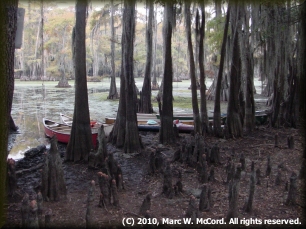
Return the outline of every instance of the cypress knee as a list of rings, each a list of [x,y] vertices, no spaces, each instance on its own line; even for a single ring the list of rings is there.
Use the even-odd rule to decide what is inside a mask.
[[[117,207],[119,207],[119,198],[117,190],[117,186],[116,181],[114,178],[111,182],[111,192],[113,201],[113,205]]]
[[[251,212],[252,210],[254,196],[255,190],[256,177],[256,173],[254,167],[254,163],[252,160],[251,170],[250,181],[249,190],[249,194],[247,199],[246,200],[245,204],[243,208],[245,212]]]
[[[294,205],[296,204],[297,190],[297,176],[295,172],[294,171],[291,175],[290,180],[289,189],[287,198],[285,202],[286,205]]]
[[[144,216],[146,215],[149,210],[150,212],[151,202],[151,194],[147,194],[147,195],[143,201],[139,211],[139,215]]]

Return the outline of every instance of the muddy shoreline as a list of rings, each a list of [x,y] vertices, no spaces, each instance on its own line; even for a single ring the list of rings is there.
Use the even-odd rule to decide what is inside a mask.
[[[125,189],[119,192],[119,207],[110,206],[106,209],[98,207],[99,199],[99,190],[97,173],[100,169],[89,169],[86,163],[63,162],[64,174],[68,193],[66,198],[58,202],[44,202],[44,210],[52,209],[52,221],[53,227],[85,227],[86,201],[89,183],[92,179],[96,181],[96,187],[93,211],[94,220],[96,227],[115,226],[122,226],[122,218],[127,217],[132,217],[136,219],[142,202],[148,193],[152,194],[150,215],[160,221],[164,218],[176,219],[184,218],[188,207],[190,195],[195,196],[198,203],[202,185],[199,181],[199,175],[196,169],[185,162],[173,161],[175,151],[181,147],[183,143],[189,143],[193,141],[193,137],[188,134],[181,134],[177,144],[172,146],[161,146],[158,142],[158,133],[146,132],[140,132],[145,149],[141,154],[133,155],[123,154],[121,150],[108,143],[108,153],[112,152],[122,168]],[[208,164],[208,170],[214,167],[215,181],[208,183],[212,189],[212,204],[209,212],[199,212],[199,217],[217,219],[221,219],[226,216],[228,209],[228,185],[224,182],[226,178],[226,165],[228,157],[232,157],[235,163],[239,163],[240,153],[244,153],[246,160],[246,170],[242,172],[240,184],[238,211],[239,218],[280,219],[298,218],[304,223],[304,217],[301,212],[305,196],[301,189],[303,181],[298,179],[298,195],[297,199],[298,205],[294,206],[285,206],[283,201],[287,194],[285,186],[292,172],[299,173],[302,151],[302,139],[297,129],[271,129],[266,126],[259,126],[254,132],[239,139],[219,139],[212,137],[205,137],[205,144],[208,148],[218,144],[220,148],[220,164]],[[20,211],[22,195],[26,192],[34,199],[40,182],[40,171],[38,169],[29,173],[19,174],[17,196],[9,199],[7,223],[5,227],[21,227]],[[162,155],[164,159],[170,161],[173,184],[177,183],[180,172],[182,176],[183,192],[170,199],[162,195],[163,177],[162,172],[150,175],[148,171],[150,155],[149,153],[158,146],[163,147]],[[243,208],[245,199],[248,195],[250,170],[252,161],[256,162],[254,166],[262,171],[261,179],[262,183],[256,187],[253,213],[244,213]],[[42,145],[41,151],[35,150],[24,159],[17,162],[17,170],[29,168],[42,162],[45,149]],[[295,150],[288,149],[286,139],[289,134],[295,136]],[[264,175],[267,163],[267,157],[270,153],[272,165],[271,175],[267,177]],[[275,180],[281,164],[282,177],[280,185],[275,185]],[[58,143],[59,151],[63,160],[66,145]],[[274,136],[278,132],[280,143],[278,148],[274,148]]]

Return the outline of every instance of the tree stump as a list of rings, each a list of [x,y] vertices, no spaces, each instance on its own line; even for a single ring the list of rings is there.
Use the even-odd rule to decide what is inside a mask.
[[[192,195],[191,194],[188,207],[185,214],[185,217],[191,218],[191,221],[194,222],[195,222],[199,215],[199,211],[196,203],[196,198]]]
[[[46,156],[44,166],[42,170],[42,182],[41,186],[42,190],[41,190],[44,200],[51,201],[59,201],[62,195],[66,196],[66,191],[67,193],[66,187],[63,169],[62,165],[62,161],[59,154],[57,144],[57,140],[55,136],[54,135],[51,139],[51,146],[49,152]]]
[[[100,201],[99,206],[101,207],[105,207],[110,205],[111,203],[111,198],[110,181],[110,177],[107,175],[101,172],[98,172],[98,180],[101,194],[100,197]]]
[[[22,226],[23,228],[27,228],[29,223],[28,222],[29,218],[30,206],[29,196],[26,192],[22,200],[21,206],[21,210]]]
[[[289,136],[288,135],[287,140],[288,148],[290,149],[294,149],[294,139],[293,135]]]
[[[139,211],[139,215],[143,216],[147,215],[147,212],[150,211],[151,203],[151,194],[147,194],[147,195],[143,201]]]
[[[16,165],[15,160],[10,158],[11,159],[7,159],[7,193],[9,196],[13,196],[15,193],[17,189],[17,184],[16,169]]]
[[[292,172],[290,179],[290,182],[288,194],[287,198],[285,202],[286,205],[294,205],[296,204],[297,188],[297,176],[295,172]]]
[[[95,192],[95,182],[93,179],[91,182],[90,180],[89,187],[87,197],[87,201],[86,218],[85,216],[86,222],[86,228],[93,228],[94,224],[94,218],[92,214],[92,208],[94,204]]]
[[[230,222],[228,221],[232,218],[236,218],[238,215],[238,211],[237,213],[238,207],[238,201],[239,191],[241,172],[241,165],[237,165],[236,171],[234,176],[232,180],[230,181],[229,186],[229,197],[228,195],[229,203],[229,207],[226,218],[226,222]]]
[[[250,182],[249,189],[249,193],[248,198],[247,198],[243,208],[244,211],[249,213],[252,212],[253,201],[254,197],[255,189],[256,177],[256,173],[254,167],[254,162],[252,161],[251,169]]]
[[[114,206],[119,207],[119,200],[116,181],[114,178],[111,182],[111,189],[112,201],[113,199],[112,203]]]
[[[90,168],[95,168],[99,166],[105,166],[105,160],[107,156],[107,145],[105,133],[103,125],[102,124],[98,131],[98,149],[97,153],[93,153],[92,151],[89,155],[88,166]]]
[[[163,188],[162,192],[167,198],[172,199],[173,197],[174,192],[172,184],[172,172],[169,164],[168,162],[164,171],[164,173]]]
[[[199,210],[203,212],[204,211],[209,211],[211,206],[211,190],[209,185],[208,184],[204,184],[202,188],[201,194],[200,195]]]

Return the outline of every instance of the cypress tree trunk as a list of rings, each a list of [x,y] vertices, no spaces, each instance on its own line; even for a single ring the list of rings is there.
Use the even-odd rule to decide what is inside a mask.
[[[306,113],[306,89],[305,91],[306,83],[306,71],[305,67],[306,59],[306,46],[305,42],[306,32],[306,5],[305,2],[301,8],[301,21],[299,45],[299,49],[300,51],[298,57],[298,74],[300,82],[299,88],[300,104],[300,110],[299,115],[300,113],[301,127],[301,133],[303,137],[304,141],[305,144],[306,140],[306,119],[305,121]],[[302,165],[300,171],[300,177],[305,179],[306,175],[306,148],[304,144],[303,155],[303,160]]]
[[[125,78],[123,74],[123,58],[121,61],[120,87],[120,97],[119,101],[118,110],[116,118],[116,121],[112,130],[109,136],[109,141],[117,147],[120,148],[124,146],[126,129],[125,130],[126,120],[126,104],[125,99],[126,95],[125,86]],[[125,40],[124,41],[124,36],[122,36],[122,44],[124,44]],[[123,49],[122,51],[122,57],[123,55]]]
[[[250,37],[249,26],[249,18],[250,20],[248,9],[247,11],[247,6],[242,5],[241,9],[242,21],[243,25],[245,29],[238,32],[239,36],[240,50],[241,56],[242,70],[245,80],[244,86],[245,98],[245,127],[248,132],[252,132],[255,126],[255,112],[254,89],[254,68],[253,53],[251,45],[249,41]],[[251,42],[255,42],[252,38],[254,37],[251,35]],[[252,27],[252,35],[254,32]],[[256,27],[253,25],[252,23],[253,27]]]
[[[241,64],[239,47],[239,43],[238,30],[241,29],[240,24],[240,16],[239,9],[237,5],[232,7],[232,12],[231,12],[234,23],[233,22],[234,27],[234,31],[232,31],[233,37],[233,45],[232,60],[230,76],[230,89],[228,106],[227,111],[227,115],[226,124],[229,136],[236,137],[242,137],[242,126],[240,114],[239,93],[241,89]],[[235,18],[237,14],[238,18],[236,20]]]
[[[174,142],[175,136],[174,138],[173,123],[173,106],[172,99],[173,97],[172,92],[173,88],[172,83],[173,78],[172,59],[171,44],[172,34],[172,30],[173,10],[173,4],[169,1],[165,2],[164,19],[163,29],[164,51],[164,63],[163,86],[163,90],[161,109],[162,107],[161,122],[161,127],[159,133],[159,137],[160,143],[165,144]]]
[[[200,18],[198,11],[197,10],[196,25],[196,36],[198,36],[199,48],[198,54],[199,56],[198,61],[199,59],[199,67],[200,75],[199,79],[200,85],[200,94],[201,100],[200,107],[200,111],[201,129],[202,135],[205,133],[209,133],[209,125],[207,112],[206,97],[205,73],[204,62],[204,49],[205,29],[205,8],[203,4],[202,4],[200,8],[201,12],[201,23],[199,22]]]
[[[194,132],[196,133],[200,133],[200,120],[198,104],[197,93],[196,71],[196,66],[195,68],[193,49],[191,35],[191,28],[190,7],[190,3],[186,1],[185,6],[185,20],[186,28],[185,26],[186,32],[188,46],[189,60],[189,67],[191,83],[192,103],[193,112],[194,124]]]
[[[111,15],[110,19],[111,29],[111,68],[112,72],[111,77],[110,89],[108,97],[108,99],[118,99],[119,96],[118,95],[116,84],[116,80],[115,63],[115,38],[114,19],[114,9],[113,0],[111,0]]]
[[[75,102],[74,109],[73,120],[70,139],[67,148],[65,158],[66,160],[77,161],[81,160],[88,161],[89,152],[92,148],[92,140],[90,122],[89,109],[87,88],[86,69],[86,59],[85,34],[87,5],[87,1],[78,0],[76,4],[76,14],[75,37],[74,47],[75,79]]]
[[[11,111],[12,107],[14,90],[14,67],[15,45],[15,41],[17,26],[17,16],[18,4],[18,0],[11,0],[13,1],[8,1],[5,6],[5,12],[6,30],[5,34],[7,35],[6,38],[7,39],[6,46],[6,51],[8,56],[6,60],[7,60],[7,69],[8,85],[8,89],[6,90],[8,94],[8,105],[9,129],[13,131],[15,131],[19,128],[15,125],[15,123],[11,115]]]
[[[135,82],[133,74],[133,61],[134,63],[133,54],[134,46],[135,24],[135,0],[131,1],[125,1],[124,5],[123,22],[123,34],[125,43],[122,44],[123,54],[123,72],[125,79],[125,87],[126,95],[125,99],[126,105],[126,124],[125,129],[128,130],[125,134],[124,153],[131,153],[136,152],[140,150],[142,146],[140,141],[137,123],[136,107],[137,95],[135,89]]]
[[[154,9],[153,2],[151,1],[147,1],[147,6],[149,9],[149,13],[146,32],[147,50],[146,63],[145,74],[142,91],[141,96],[141,104],[140,111],[138,112],[145,113],[153,113],[153,110],[151,102],[151,82],[152,62],[152,51],[153,45],[152,47],[153,28],[152,23],[153,25],[153,19]]]
[[[221,50],[221,55],[220,64],[216,86],[215,95],[214,115],[214,125],[214,134],[217,136],[222,136],[221,125],[220,96],[221,86],[223,70],[224,65],[224,61],[226,49],[226,44],[228,31],[230,12],[231,7],[229,3],[229,5],[227,11],[226,19],[225,24],[224,30],[223,39]]]

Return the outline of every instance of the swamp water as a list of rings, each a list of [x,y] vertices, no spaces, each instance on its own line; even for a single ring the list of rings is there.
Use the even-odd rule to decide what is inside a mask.
[[[39,81],[23,81],[15,80],[15,86],[12,110],[12,116],[19,129],[17,133],[10,134],[9,139],[9,144],[8,148],[10,152],[8,157],[16,160],[23,158],[24,154],[28,149],[36,147],[42,144],[48,145],[50,141],[45,137],[42,119],[45,117],[55,121],[60,122],[60,112],[72,117],[74,108],[74,81],[68,81],[72,88],[56,88],[58,81],[49,81],[45,82]],[[106,117],[116,117],[116,113],[118,108],[118,100],[112,101],[106,99],[110,87],[110,83],[109,79],[105,79],[101,82],[87,82],[90,115],[91,119],[97,120],[103,122]],[[189,79],[182,82],[173,82],[173,96],[186,97],[191,97],[191,91],[187,89],[190,85]],[[174,112],[192,112],[192,109],[174,107]],[[136,86],[140,89],[142,88],[143,78],[135,78]],[[213,110],[213,101],[207,104],[207,110]],[[259,92],[261,83],[259,81],[255,82],[257,92]],[[226,104],[221,104],[221,109],[226,113]],[[207,88],[212,84],[211,80],[207,79],[206,84]],[[152,91],[152,96],[156,96],[157,91]],[[158,107],[153,107],[154,111],[158,113]],[[117,78],[117,88],[121,83]],[[198,97],[199,99],[199,90]]]

